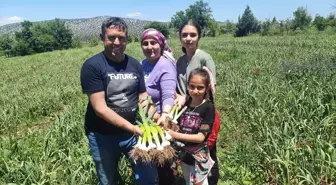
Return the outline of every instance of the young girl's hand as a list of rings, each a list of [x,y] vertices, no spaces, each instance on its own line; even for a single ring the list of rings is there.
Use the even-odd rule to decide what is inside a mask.
[[[173,131],[178,132],[179,130],[179,126],[173,123],[170,123],[170,129]]]
[[[167,131],[170,136],[172,136],[173,139],[175,137],[173,136],[175,132],[176,131],[174,131],[170,129]]]

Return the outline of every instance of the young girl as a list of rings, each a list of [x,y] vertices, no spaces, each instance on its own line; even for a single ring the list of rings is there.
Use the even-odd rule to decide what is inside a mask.
[[[182,157],[181,162],[184,177],[187,185],[195,184],[198,185],[208,185],[208,181],[207,177],[214,163],[210,156],[209,147],[208,149],[207,142],[208,136],[211,131],[215,115],[215,110],[213,102],[210,99],[210,77],[208,72],[205,69],[197,68],[192,70],[189,77],[187,86],[189,93],[188,93],[190,97],[186,103],[187,109],[178,120],[179,130],[178,132],[170,130],[168,131],[175,140],[183,142],[185,145],[186,155]]]

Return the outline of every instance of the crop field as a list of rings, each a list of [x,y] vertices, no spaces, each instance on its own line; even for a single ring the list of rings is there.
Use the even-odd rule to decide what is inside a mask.
[[[336,142],[336,35],[319,35],[280,36],[268,37],[253,36],[242,38],[225,37],[201,38],[200,47],[211,54],[216,63],[217,71],[217,83],[216,106],[220,112],[222,123],[220,137],[217,144],[220,169],[220,184],[336,184],[336,150],[333,146]],[[79,73],[83,62],[89,57],[103,50],[101,46],[89,47],[11,58],[0,57],[0,184],[97,184],[94,165],[90,155],[83,124],[87,101],[87,97],[81,92]],[[120,163],[120,173],[126,184],[135,184],[127,161],[123,159]],[[126,53],[140,60],[144,58],[139,43],[130,43],[127,47]],[[168,40],[177,58],[182,54],[178,39]]]

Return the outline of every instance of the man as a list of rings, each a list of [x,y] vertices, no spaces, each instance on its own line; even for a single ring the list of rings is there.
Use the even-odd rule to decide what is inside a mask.
[[[89,143],[91,154],[95,163],[99,181],[101,185],[117,184],[118,162],[122,152],[129,159],[129,152],[136,143],[136,137],[143,134],[139,127],[134,125],[136,117],[138,101],[147,96],[142,68],[140,63],[135,59],[125,54],[124,53],[127,44],[128,28],[124,20],[116,17],[111,17],[104,21],[101,28],[101,39],[104,45],[104,51],[88,59],[83,65],[81,71],[81,83],[83,92],[88,95],[89,101],[85,118],[85,128]],[[157,171],[155,165],[144,164],[137,162],[130,161],[136,180],[140,185],[157,184]]]

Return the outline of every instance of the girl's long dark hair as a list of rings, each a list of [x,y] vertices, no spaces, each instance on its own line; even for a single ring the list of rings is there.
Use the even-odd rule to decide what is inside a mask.
[[[205,87],[207,88],[209,87],[211,82],[210,78],[210,74],[204,69],[200,68],[195,68],[197,69],[192,70],[190,73],[188,80],[188,85],[189,83],[192,78],[193,77],[197,75],[198,75],[204,78],[205,83]],[[205,99],[207,99],[211,101],[213,104],[214,102],[214,98],[213,94],[211,90],[211,87],[210,90],[206,92]],[[191,100],[191,98],[188,94],[188,100]]]
[[[194,19],[190,19],[184,23],[179,29],[179,37],[181,41],[182,32],[183,28],[187,25],[190,25],[195,27],[197,31],[198,35],[198,41],[200,40],[201,36],[201,28],[197,21],[195,21]],[[182,49],[183,53],[186,53],[186,49],[182,46]]]

